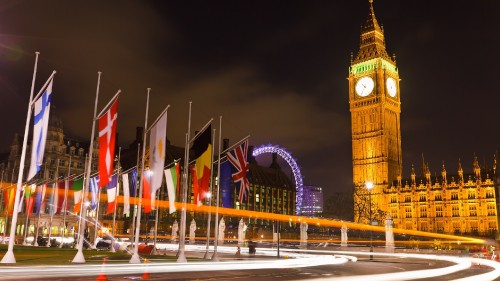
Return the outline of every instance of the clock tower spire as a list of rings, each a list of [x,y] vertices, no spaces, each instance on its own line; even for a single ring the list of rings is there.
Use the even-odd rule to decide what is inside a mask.
[[[391,185],[393,181],[402,175],[402,163],[400,121],[401,103],[400,105],[399,73],[395,60],[390,57],[387,52],[384,31],[376,19],[372,0],[369,0],[369,11],[367,19],[361,26],[360,47],[349,68],[349,101],[351,117],[353,179],[354,188],[364,188],[366,182],[371,182],[375,185],[371,192],[374,205],[376,209],[386,211],[387,202],[382,202],[382,196],[383,190]],[[355,218],[362,218],[363,214],[358,214],[363,210],[356,210],[356,206],[363,206],[363,204],[355,204]],[[354,200],[367,200],[355,196]]]

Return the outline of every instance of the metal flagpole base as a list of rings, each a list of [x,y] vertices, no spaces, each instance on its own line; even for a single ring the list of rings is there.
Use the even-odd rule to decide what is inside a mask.
[[[178,257],[177,262],[180,263],[187,263],[186,256],[185,258],[184,252],[183,250],[179,250],[178,255]]]
[[[203,258],[204,259],[209,260],[210,258],[210,256],[208,250],[205,252],[205,254]]]
[[[116,252],[115,248],[114,247],[114,243],[112,240],[111,245],[111,247],[110,252],[114,252],[112,253]]]
[[[83,252],[80,248],[72,261],[72,263],[84,263],[86,262],[84,257]]]
[[[34,246],[38,247],[39,246],[37,241],[36,239],[33,245]]]
[[[139,264],[141,263],[140,258],[138,254],[134,253],[129,261],[129,263],[134,264]]]
[[[16,263],[16,260],[13,251],[10,250],[6,252],[6,253],[0,262],[1,263],[10,263],[8,264]]]
[[[212,257],[212,261],[217,262],[221,261],[220,260],[219,257],[217,253],[214,253]]]

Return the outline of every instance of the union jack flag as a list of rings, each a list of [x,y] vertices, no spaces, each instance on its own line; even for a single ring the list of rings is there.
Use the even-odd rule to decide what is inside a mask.
[[[242,203],[245,198],[245,196],[248,201],[249,186],[249,182],[247,176],[249,169],[249,165],[247,161],[248,145],[248,140],[245,140],[242,144],[238,146],[227,154],[227,158],[232,165],[233,169],[232,177],[236,187],[239,189],[239,202]]]

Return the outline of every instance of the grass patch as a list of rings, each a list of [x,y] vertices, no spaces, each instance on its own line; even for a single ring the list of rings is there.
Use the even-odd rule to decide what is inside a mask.
[[[77,253],[77,249],[40,247],[15,245],[13,250],[16,261],[16,265],[65,265],[72,264],[73,259]],[[107,251],[89,250],[82,250],[87,263],[101,264],[104,258],[106,258],[106,263],[121,263],[128,262],[132,256],[128,253],[124,252],[117,252],[115,253]],[[143,258],[147,258],[150,262],[177,262],[177,257],[173,256],[157,255],[139,255]],[[0,247],[0,254],[2,258],[7,251],[8,247],[9,246],[1,244]],[[0,264],[0,266],[11,266],[11,264]],[[193,259],[188,258],[188,260],[201,260],[199,259],[191,258]]]

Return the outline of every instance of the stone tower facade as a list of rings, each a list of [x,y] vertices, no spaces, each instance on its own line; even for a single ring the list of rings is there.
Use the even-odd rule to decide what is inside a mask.
[[[348,80],[349,86],[349,100],[351,116],[352,140],[353,184],[355,189],[364,189],[367,182],[373,183],[373,188],[370,195],[373,208],[380,209],[381,205],[381,192],[402,174],[402,159],[400,121],[401,104],[400,100],[399,75],[395,56],[389,56],[386,50],[384,31],[377,21],[375,15],[372,1],[370,0],[368,18],[361,28],[360,47],[356,56],[351,58]],[[366,200],[363,198],[355,196],[355,221],[357,217],[356,213],[361,211],[360,204],[356,200]]]

